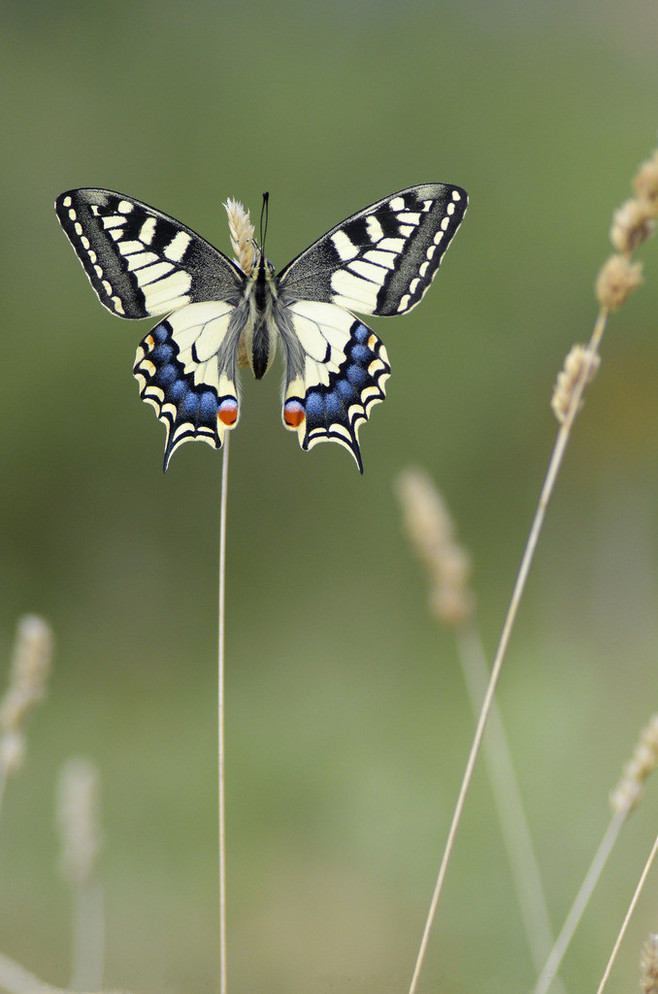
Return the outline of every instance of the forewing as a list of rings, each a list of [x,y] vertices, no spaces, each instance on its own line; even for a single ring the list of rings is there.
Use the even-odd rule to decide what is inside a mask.
[[[166,429],[164,465],[165,470],[174,451],[184,442],[199,439],[217,448],[222,446],[226,429],[234,428],[238,420],[238,396],[236,383],[237,345],[242,328],[236,320],[236,307],[225,302],[193,303],[172,314],[153,328],[138,347],[134,369],[140,388],[140,398],[152,405]]]
[[[233,299],[239,292],[245,276],[230,260],[192,230],[171,217],[137,200],[109,190],[90,188],[72,190],[61,194],[54,203],[57,216],[78,257],[101,303],[114,314],[133,319],[164,314],[192,302]]]
[[[283,421],[286,428],[297,431],[301,447],[306,450],[321,442],[334,441],[348,448],[362,473],[363,468],[358,439],[359,427],[369,418],[371,408],[385,398],[385,383],[390,373],[387,354],[383,344],[371,329],[343,309],[327,303],[300,301],[286,308],[287,328],[282,328],[282,338],[286,348],[287,374],[283,408]]]
[[[284,299],[317,300],[333,303],[359,313],[385,316],[404,313],[410,310],[422,299],[439,267],[442,258],[464,216],[469,201],[463,188],[447,184],[425,184],[407,188],[377,202],[345,220],[319,239],[285,268],[280,275],[279,282]]]

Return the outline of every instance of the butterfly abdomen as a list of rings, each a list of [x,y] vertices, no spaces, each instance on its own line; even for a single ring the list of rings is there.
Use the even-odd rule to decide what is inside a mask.
[[[262,254],[260,260],[246,293],[249,311],[249,317],[242,334],[241,345],[245,350],[249,364],[256,379],[261,379],[269,369],[275,356],[278,338],[278,333],[275,316],[278,304],[278,295],[272,275],[274,269]]]

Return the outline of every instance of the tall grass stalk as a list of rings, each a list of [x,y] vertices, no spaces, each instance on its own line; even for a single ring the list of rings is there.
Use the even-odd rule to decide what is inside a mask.
[[[596,371],[599,361],[599,349],[609,315],[621,306],[641,283],[641,264],[630,262],[633,251],[654,231],[658,212],[658,152],[654,152],[651,158],[641,166],[634,179],[636,198],[627,202],[614,214],[610,237],[617,254],[611,255],[601,268],[596,281],[596,293],[599,310],[588,345],[579,351],[579,361],[572,361],[570,370],[566,367],[553,398],[553,407],[560,425],[503,626],[463,776],[430,904],[410,984],[409,994],[416,994],[419,980],[455,841],[498,681],[547,511],[585,389]]]
[[[227,431],[224,437],[221,481],[220,516],[219,567],[218,642],[218,807],[219,829],[219,916],[220,994],[227,994],[226,892],[226,822],[225,799],[225,732],[224,725],[225,703],[225,599],[226,577],[226,534],[228,487],[229,449],[230,432]]]
[[[219,831],[219,920],[220,994],[227,994],[226,853],[225,759],[225,600],[226,578],[226,541],[230,431],[226,430],[224,437],[221,482],[219,560],[218,661],[218,809]],[[247,275],[251,273],[255,259],[254,227],[251,222],[249,212],[237,201],[228,198],[224,205],[227,215],[231,240],[236,262]]]

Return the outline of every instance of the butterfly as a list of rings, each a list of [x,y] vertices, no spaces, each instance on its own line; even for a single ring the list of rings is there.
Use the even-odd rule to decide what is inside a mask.
[[[344,445],[364,472],[357,433],[374,405],[383,400],[390,367],[384,344],[356,314],[386,316],[408,313],[424,296],[466,212],[468,194],[458,186],[434,183],[408,187],[374,203],[336,225],[276,274],[258,242],[250,241],[250,263],[237,264],[184,224],[136,199],[106,189],[86,188],[63,192],[55,202],[56,213],[102,305],[119,317],[135,319],[165,315],[138,346],[134,368],[141,398],[152,405],[166,429],[164,470],[178,446],[196,438],[220,449],[227,430],[236,427],[239,415],[238,366],[249,365],[258,380],[268,371],[279,343],[286,362],[282,414],[284,427],[296,432],[304,450],[329,440]]]

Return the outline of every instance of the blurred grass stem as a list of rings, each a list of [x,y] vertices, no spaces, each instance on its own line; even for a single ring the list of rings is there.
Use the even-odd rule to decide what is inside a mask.
[[[78,888],[76,892],[73,916],[73,951],[72,960],[73,966],[70,987],[73,991],[102,990],[102,982],[105,936],[103,891],[99,881],[90,884]]]
[[[565,921],[553,948],[537,981],[533,994],[545,994],[549,989],[579,923],[606,862],[629,812],[625,810],[619,810],[613,815]]]
[[[572,393],[570,402],[563,421],[560,426],[521,563],[503,627],[463,777],[430,905],[408,994],[416,994],[419,979],[442,890],[478,754],[481,746],[487,720],[492,706],[494,694],[542,528],[546,512],[565,453],[574,420],[579,410],[583,393],[597,362],[599,345],[605,328],[609,310],[602,306],[599,311],[587,350],[587,357]]]
[[[226,532],[228,485],[229,449],[230,432],[226,431],[224,440],[222,465],[220,511],[218,637],[218,805],[219,827],[219,942],[220,964],[220,994],[227,994],[226,940],[226,825],[225,802],[225,744],[224,723],[225,701],[225,596],[226,574]]]
[[[516,891],[527,940],[535,969],[539,971],[553,942],[553,937],[543,885],[500,711],[494,700],[484,745],[484,757],[493,791],[494,799]],[[472,622],[456,632],[458,652],[472,707],[476,715],[487,685],[488,669],[484,650],[477,626]]]
[[[4,954],[0,952],[0,988],[12,994],[67,994],[64,990],[48,984],[35,976]]]

